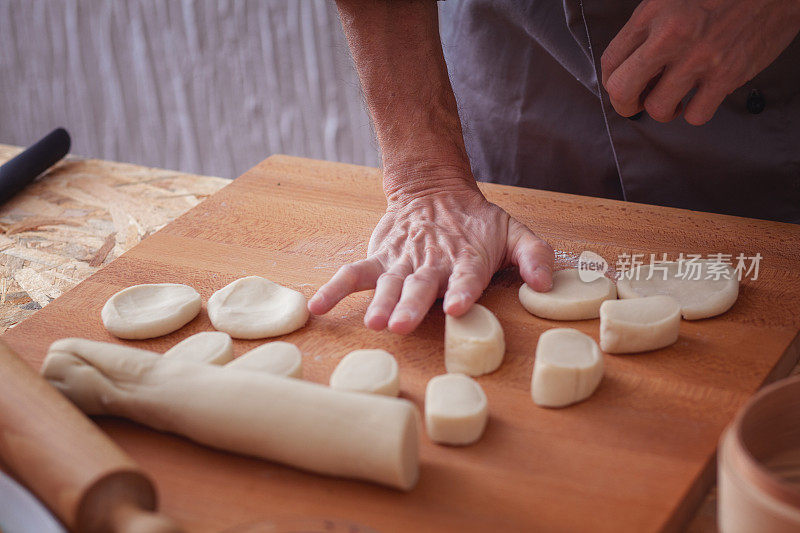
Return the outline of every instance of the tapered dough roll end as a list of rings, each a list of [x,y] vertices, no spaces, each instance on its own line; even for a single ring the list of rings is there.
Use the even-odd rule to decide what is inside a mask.
[[[667,262],[642,265],[627,272],[618,282],[619,298],[628,299],[659,295],[670,296],[679,302],[682,317],[687,320],[695,320],[713,317],[728,311],[738,299],[739,281],[736,272],[730,265],[710,260],[702,260],[694,262]]]
[[[191,336],[178,343],[164,353],[164,357],[209,364],[224,365],[233,359],[233,343],[231,337],[226,333],[216,331],[212,332],[206,331]]]
[[[544,407],[564,407],[584,400],[593,394],[602,379],[604,369],[602,355],[595,341],[590,337],[577,330],[570,328],[555,328],[546,331],[540,335],[537,345],[532,379],[531,392],[534,403]]]
[[[681,311],[679,302],[669,296],[650,296],[639,298],[604,302],[600,310],[600,346],[606,353],[633,353],[649,351],[669,346],[677,341],[679,334]]]
[[[299,379],[302,378],[302,354],[298,347],[291,343],[280,341],[276,341],[261,345],[249,351],[228,363],[225,367],[257,371],[261,371],[276,375]]]
[[[142,284],[129,287],[112,295],[101,310],[101,319],[106,329],[118,338],[138,340],[157,337],[171,333],[182,327],[196,317],[200,311],[202,304],[200,293],[188,285],[169,283],[161,284]]]
[[[225,332],[238,339],[256,339],[272,337],[288,334],[304,326],[309,316],[306,300],[302,293],[280,285],[259,276],[249,276],[235,281],[215,292],[208,300],[208,314],[213,325],[217,330]]]
[[[553,274],[553,288],[547,292],[536,292],[524,283],[519,289],[519,299],[524,308],[533,315],[546,319],[567,321],[592,319],[599,317],[599,309],[603,301],[617,298],[617,290],[615,285],[609,278],[601,277],[589,282],[581,281],[578,269],[567,269],[558,271]]]
[[[450,373],[434,377],[427,383],[425,399],[425,419],[428,436],[433,441],[441,444],[458,445],[469,445],[479,440],[485,429],[488,418],[488,403],[484,391],[476,381],[466,375]]]
[[[446,316],[445,327],[445,365],[448,373],[461,373],[473,376],[478,376],[492,372],[498,368],[502,363],[505,351],[505,343],[502,327],[493,313],[486,308],[478,304],[473,304],[469,311],[460,317]]]
[[[395,358],[388,352],[378,349],[368,349],[364,350],[356,350],[347,354],[338,364],[330,378],[330,387],[339,390],[377,394],[388,396],[397,396],[399,392],[399,370]]]

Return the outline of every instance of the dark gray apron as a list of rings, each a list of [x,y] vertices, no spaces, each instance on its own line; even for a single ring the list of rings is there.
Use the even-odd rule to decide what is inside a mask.
[[[474,173],[479,180],[699,210],[800,223],[800,37],[769,68],[727,98],[711,121],[702,127],[691,126],[681,119],[663,125],[643,114],[636,121],[618,116],[598,83],[600,58],[607,45],[627,21],[639,1],[563,0],[563,4],[552,0],[529,1],[457,0],[439,3],[443,45],[464,128],[465,138]]]

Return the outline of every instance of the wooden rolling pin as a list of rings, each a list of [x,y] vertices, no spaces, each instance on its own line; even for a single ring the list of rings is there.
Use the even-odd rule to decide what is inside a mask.
[[[170,519],[154,512],[156,508],[156,494],[154,484],[139,466],[82,413],[24,362],[4,343],[0,340],[0,460],[46,504],[70,530],[90,533],[99,532],[144,533],[176,532],[180,530]]]

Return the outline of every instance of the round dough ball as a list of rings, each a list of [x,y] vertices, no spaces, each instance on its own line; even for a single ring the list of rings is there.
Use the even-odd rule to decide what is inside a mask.
[[[691,262],[670,262],[642,265],[627,272],[618,282],[619,297],[624,299],[658,295],[670,296],[679,302],[683,319],[690,320],[708,318],[724,313],[734,304],[738,296],[739,281],[735,271],[730,265],[707,260]],[[700,279],[694,279],[696,273]],[[688,272],[688,279],[683,279]],[[723,273],[718,277],[717,272]]]
[[[170,358],[201,363],[222,365],[229,362],[233,357],[233,345],[231,337],[227,333],[219,332],[200,332],[185,339],[174,346],[164,353],[164,358]]]
[[[340,390],[395,396],[399,395],[399,380],[398,365],[392,354],[380,349],[353,350],[341,359],[330,378],[330,386],[335,389]]]
[[[101,317],[105,328],[115,336],[125,339],[146,339],[166,335],[184,326],[198,315],[202,304],[200,294],[190,286],[181,284],[164,283],[162,284],[142,284],[126,288],[113,295],[102,308]]]
[[[445,327],[445,365],[448,373],[461,373],[473,376],[477,376],[492,372],[498,368],[502,363],[505,351],[505,343],[502,327],[493,313],[486,308],[478,304],[473,304],[469,311],[460,317],[446,316]]]
[[[562,407],[587,399],[595,390],[603,377],[603,362],[602,355],[595,341],[590,337],[577,330],[570,328],[555,328],[546,331],[540,335],[537,345],[532,380],[531,392],[533,400],[536,404],[546,407]]]
[[[262,371],[270,374],[300,379],[302,375],[302,354],[298,347],[291,343],[280,341],[275,341],[261,345],[245,353],[227,364],[226,367],[256,371]]]
[[[542,318],[554,320],[581,320],[598,318],[600,306],[605,300],[616,299],[617,295],[617,290],[613,282],[604,276],[589,282],[581,281],[578,269],[567,269],[556,271],[553,275],[553,288],[547,292],[536,292],[524,283],[519,289],[519,299],[524,308],[530,313]]]
[[[464,374],[445,374],[433,378],[427,383],[425,398],[425,420],[428,436],[434,442],[453,445],[466,445],[476,442],[482,436],[488,420],[488,403],[485,393],[477,382]]]
[[[278,336],[290,333],[304,326],[309,316],[305,297],[299,292],[282,286],[264,278],[256,276],[249,276],[235,281],[214,293],[208,301],[208,313],[213,326],[218,330],[226,332],[236,339],[255,339]]]
[[[675,299],[667,296],[650,296],[641,298],[605,301],[600,308],[600,346],[605,353],[635,353],[653,350],[669,346],[678,340],[681,314],[680,305]]]

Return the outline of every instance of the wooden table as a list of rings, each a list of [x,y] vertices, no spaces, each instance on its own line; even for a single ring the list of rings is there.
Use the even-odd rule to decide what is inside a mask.
[[[227,180],[185,174],[116,163],[70,158],[0,209],[0,224],[6,234],[0,237],[0,267],[4,269],[0,290],[0,329],[12,327],[91,274],[101,265],[116,257],[162,226],[226,184]],[[712,490],[689,527],[690,531],[715,531],[715,502]],[[12,156],[19,149],[0,145],[0,163]],[[800,372],[800,365],[793,371]]]

